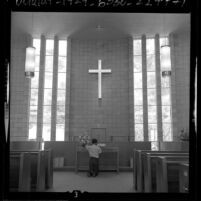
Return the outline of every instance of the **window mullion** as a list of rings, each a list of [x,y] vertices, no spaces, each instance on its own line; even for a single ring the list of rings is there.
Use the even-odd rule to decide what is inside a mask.
[[[169,36],[170,52],[171,70],[170,88],[171,102],[172,115],[171,120],[172,120],[171,124],[172,130],[172,139],[173,141],[177,141],[177,128],[178,124],[176,105],[177,107],[176,98],[176,84],[175,65],[174,61],[175,61],[174,57],[175,53],[174,44],[174,35],[171,33]]]
[[[148,132],[148,114],[147,97],[147,58],[146,53],[147,55],[146,50],[146,36],[144,35],[142,35],[142,79],[143,95],[143,118],[144,128],[143,126],[144,132],[144,141],[149,141]]]
[[[42,137],[43,123],[43,110],[44,92],[44,82],[45,64],[45,54],[46,44],[46,40],[44,35],[42,35],[41,38],[41,42],[40,57],[39,74],[39,80],[38,97],[38,108],[37,125],[37,139],[39,139],[39,141]]]
[[[161,105],[162,107],[161,98],[161,77],[160,60],[160,47],[159,34],[156,34],[155,37],[155,57],[156,73],[156,95],[157,111],[157,123],[158,137],[158,141],[163,141],[162,130],[162,110]]]
[[[65,104],[65,117],[64,134],[64,140],[66,141],[70,141],[72,138],[70,134],[70,87],[71,87],[70,85],[71,81],[70,83],[71,76],[70,78],[71,70],[71,55],[70,57],[71,49],[71,39],[67,39],[67,43],[66,56],[66,83]]]
[[[55,141],[56,137],[56,126],[57,104],[57,87],[58,71],[58,38],[59,37],[55,36],[54,41],[54,46],[53,63],[53,72],[52,89],[52,98],[51,115],[51,141]]]

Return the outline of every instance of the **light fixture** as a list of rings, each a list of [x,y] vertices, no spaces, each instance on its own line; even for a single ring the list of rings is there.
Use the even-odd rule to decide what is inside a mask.
[[[161,46],[161,52],[162,50],[164,54],[169,51],[170,47],[168,38],[166,38],[168,37],[164,38],[163,44]],[[166,25],[167,25],[165,21],[167,20],[165,20],[165,16],[163,13],[163,19],[162,17],[163,21],[162,23],[163,27],[163,35],[166,35],[167,34],[165,30]]]
[[[161,46],[161,52],[160,50],[161,58],[161,67],[163,70],[164,71],[171,71],[171,67],[170,56],[170,47],[167,36],[165,39],[164,37],[163,44]],[[166,75],[170,75],[172,73],[167,72],[169,73],[166,72]]]
[[[31,78],[34,77],[35,65],[35,48],[30,46],[31,47],[27,47],[26,50],[26,54],[25,69],[25,75],[27,78]]]
[[[25,76],[28,78],[30,78],[34,77],[35,65],[35,47],[31,46],[30,46],[26,48],[26,52],[25,65]],[[32,14],[32,34],[33,32],[33,12]]]
[[[170,52],[170,46],[168,37],[164,37],[161,45],[160,51],[161,59],[161,63],[162,75],[163,77],[170,76],[171,76],[171,69]],[[165,23],[165,17],[163,14],[163,34],[167,35],[166,34],[164,28],[166,26]]]
[[[167,37],[164,39],[164,44],[161,45],[161,51],[164,55],[169,53],[170,49],[169,41]]]

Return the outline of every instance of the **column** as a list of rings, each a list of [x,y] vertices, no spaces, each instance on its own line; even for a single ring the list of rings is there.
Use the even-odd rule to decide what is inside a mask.
[[[56,137],[56,119],[57,103],[57,87],[58,71],[58,38],[59,37],[55,36],[54,41],[54,47],[53,64],[53,72],[52,89],[52,98],[51,115],[51,141],[55,141]]]
[[[45,55],[46,43],[45,36],[42,35],[41,38],[41,44],[40,57],[39,80],[38,98],[38,108],[37,125],[37,138],[40,142],[41,137],[42,138],[43,120],[43,109],[44,91],[44,79],[45,61]]]
[[[24,105],[26,105],[27,106],[25,119],[27,119],[26,126],[26,140],[28,140],[29,130],[29,122],[30,106],[31,90],[31,79],[25,79],[26,90],[24,90],[24,93],[26,93],[26,95],[28,98],[24,100]],[[28,35],[27,38],[27,47],[32,46],[33,46],[33,39],[31,35]]]
[[[146,57],[147,59],[146,52],[146,36],[144,35],[142,35],[142,80],[143,84],[142,82],[143,88],[143,118],[144,128],[143,126],[144,130],[144,141],[149,141],[148,132],[148,114],[147,97],[147,64]]]
[[[176,92],[176,88],[175,65],[175,49],[174,38],[175,36],[171,33],[169,36],[170,51],[171,65],[171,85],[170,83],[171,89],[170,87],[171,92],[171,96],[172,114],[172,136],[173,134],[172,140],[174,141],[178,141],[177,132],[177,109]]]
[[[135,133],[134,124],[135,126],[134,114],[134,94],[133,79],[133,38],[131,37],[129,37],[128,42],[128,51],[129,68],[128,72],[129,82],[129,136],[128,136],[131,142],[132,140],[133,138],[134,140]]]
[[[70,91],[71,87],[70,85],[71,69],[71,39],[67,39],[67,59],[66,63],[67,61],[66,68],[67,68],[66,73],[66,97],[65,101],[66,99],[65,112],[65,141],[67,141],[71,140],[70,129],[70,122],[69,124],[70,120]]]
[[[156,90],[157,98],[156,96],[157,104],[157,122],[158,138],[158,142],[163,141],[162,123],[162,111],[161,94],[161,78],[160,61],[160,47],[159,34],[156,34],[155,37],[155,57],[156,73]]]

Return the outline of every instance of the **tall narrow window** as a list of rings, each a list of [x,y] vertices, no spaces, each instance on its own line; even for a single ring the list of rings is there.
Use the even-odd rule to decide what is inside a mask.
[[[173,141],[172,132],[172,116],[171,93],[171,65],[170,48],[165,51],[161,50],[161,52],[154,50],[159,47],[155,47],[155,38],[147,38],[146,41],[146,71],[142,71],[142,58],[145,57],[142,52],[142,41],[138,39],[133,39],[133,75],[134,97],[134,125],[135,141],[143,141],[144,137],[143,128],[148,128],[148,138],[150,142],[151,140],[153,147],[157,144],[159,132],[158,129],[158,124],[162,125],[162,131],[163,141]],[[147,125],[145,125],[146,120],[145,109],[143,108],[143,94],[146,89],[147,91],[147,97],[145,93],[144,99],[147,98],[147,111],[148,118]],[[161,81],[157,83],[157,77],[156,66],[155,62],[161,62],[157,64],[160,68]],[[165,44],[169,44],[167,37],[160,37],[160,47],[165,45]],[[142,79],[144,75],[145,72],[147,80],[145,85],[143,85],[144,81]],[[157,89],[161,89],[161,97],[157,96]],[[161,107],[157,107],[159,102],[161,102]],[[160,57],[160,61],[155,60]],[[163,114],[158,116],[157,114]]]
[[[156,76],[155,57],[155,40],[153,39],[147,39],[146,41],[146,45],[147,63],[147,94],[148,112],[148,131],[149,141],[157,141],[157,109],[156,90]]]
[[[56,141],[64,141],[65,122],[65,105],[66,87],[66,81],[67,63],[67,41],[65,40],[59,40],[59,44],[58,63],[58,74],[57,93],[57,102],[56,129]]]
[[[30,95],[29,118],[29,126],[28,139],[35,140],[41,136],[40,124],[38,124],[37,119],[41,119],[42,129],[42,138],[46,141],[54,140],[59,141],[65,141],[65,127],[66,97],[67,61],[67,40],[59,40],[58,43],[58,50],[54,47],[57,43],[54,43],[54,39],[44,39],[45,44],[44,57],[42,56],[43,54],[40,55],[41,49],[41,39],[33,39],[33,45],[36,49],[35,75],[31,80]],[[44,69],[39,71],[40,59],[45,61],[44,65]],[[39,96],[39,94],[41,89],[43,96]],[[53,68],[55,71],[55,73],[53,78]],[[43,87],[39,89],[40,84]],[[39,80],[39,73],[41,77]],[[58,57],[58,62],[56,61]],[[39,108],[41,108],[39,113]],[[43,63],[41,67],[43,67]]]
[[[40,53],[40,39],[33,39],[33,45],[36,49],[35,64],[35,74],[33,78],[31,80],[30,98],[29,116],[29,131],[28,138],[29,140],[36,139],[37,137],[37,123],[38,99],[38,95],[39,77],[39,71]]]
[[[45,66],[44,83],[44,93],[43,112],[43,127],[42,136],[45,141],[50,141],[51,133],[51,114],[52,96],[52,89],[53,71],[53,56],[54,44],[54,40],[47,39],[46,42],[45,62]]]
[[[171,67],[170,52],[170,48],[169,48],[165,51],[161,51],[160,57],[161,65],[161,90],[162,110],[162,121],[163,137],[163,141],[171,141],[173,140],[172,135],[172,119],[171,100]],[[167,36],[163,38],[160,38],[160,46],[167,44],[168,40]]]
[[[142,141],[144,140],[143,127],[143,97],[142,78],[142,49],[141,40],[139,39],[133,41],[133,54],[134,67],[133,71],[134,89],[134,117],[135,125],[134,123],[135,137],[135,141]]]

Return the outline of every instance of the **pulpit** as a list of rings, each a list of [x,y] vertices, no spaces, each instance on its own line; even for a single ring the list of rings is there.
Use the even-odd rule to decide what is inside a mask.
[[[119,148],[117,147],[102,147],[102,153],[100,154],[99,163],[99,170],[102,171],[115,171],[119,172]],[[75,170],[76,172],[80,170],[85,171],[87,171],[89,167],[89,156],[88,152],[84,147],[78,146],[77,145],[76,151]]]

